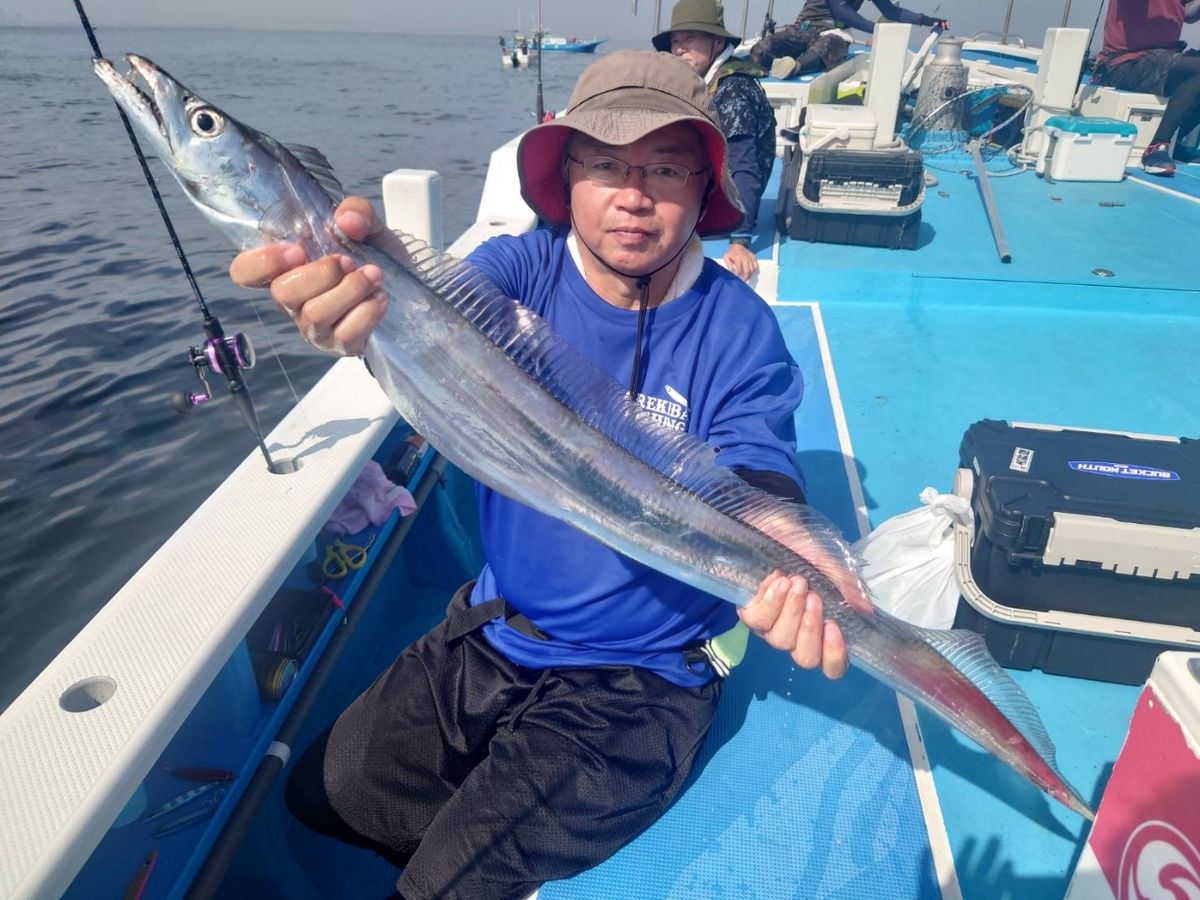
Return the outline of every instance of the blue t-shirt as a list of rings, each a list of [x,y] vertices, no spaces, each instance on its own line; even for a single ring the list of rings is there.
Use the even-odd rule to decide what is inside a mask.
[[[490,642],[515,663],[533,668],[637,664],[684,686],[710,681],[712,671],[689,671],[680,649],[727,631],[736,623],[735,607],[623,556],[571,527],[481,485],[477,490],[486,563],[471,599],[473,605],[501,596],[551,637],[544,640],[528,636],[497,619],[483,630]],[[712,261],[707,259],[694,286],[675,299],[647,312],[642,360],[643,378],[639,402],[667,426],[695,434],[718,449],[718,462],[726,467],[773,470],[796,479],[794,413],[804,392],[800,371],[788,353],[773,312],[749,287]],[[638,311],[620,309],[606,302],[587,285],[563,238],[542,229],[519,237],[497,237],[480,246],[469,259],[504,292],[542,316],[558,335],[624,385],[629,385],[637,327]]]

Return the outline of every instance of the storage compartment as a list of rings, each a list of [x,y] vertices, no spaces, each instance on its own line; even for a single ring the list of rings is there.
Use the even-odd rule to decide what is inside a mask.
[[[793,238],[810,241],[912,250],[916,246],[920,222],[920,207],[924,197],[923,163],[920,154],[906,149],[888,150],[817,150],[802,158],[798,172],[787,232]]]
[[[1125,169],[1137,135],[1137,128],[1129,123],[1110,118],[1056,116],[1048,119],[1044,126],[1047,137],[1037,164],[1037,172],[1057,181],[1085,181],[1108,182],[1121,180],[1125,175]]]
[[[1141,153],[1151,142],[1161,120],[1166,103],[1166,98],[1151,94],[1118,90],[1112,87],[1086,83],[1080,88],[1078,110],[1088,117],[1105,117],[1132,124],[1137,131],[1130,151],[1129,164],[1136,164]]]
[[[981,632],[995,658],[1006,666],[1126,683],[1142,683],[1162,650],[1181,647],[1200,648],[1200,441],[1025,425],[986,420],[970,426],[962,442],[955,492],[970,498],[975,512],[974,535],[960,527],[956,536],[958,582],[963,597],[955,624]]]
[[[813,242],[900,249],[915,249],[921,220],[920,209],[904,217],[838,213],[812,213],[798,204],[793,206],[787,233],[793,238]]]

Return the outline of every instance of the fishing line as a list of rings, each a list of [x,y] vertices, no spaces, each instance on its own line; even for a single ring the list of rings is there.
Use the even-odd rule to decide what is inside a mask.
[[[274,342],[267,323],[261,314],[258,303],[252,295],[250,301],[251,307],[266,339],[271,355],[276,361],[293,399],[294,403],[299,407],[300,398],[283,361],[282,356]],[[305,418],[304,422],[307,428],[309,424]]]
[[[276,466],[265,443],[248,387],[241,375],[241,370],[251,368],[255,359],[251,343],[241,334],[225,335],[219,321],[208,308],[130,121],[120,105],[115,103],[118,112],[188,282],[198,305],[208,339],[202,348],[189,348],[189,359],[203,386],[201,393],[177,392],[175,399],[176,409],[182,412],[209,400],[212,396],[204,372],[205,367],[224,376],[228,384],[230,395],[272,473],[282,473],[291,469]],[[96,60],[102,59],[103,55],[92,27],[80,0],[72,0]]]

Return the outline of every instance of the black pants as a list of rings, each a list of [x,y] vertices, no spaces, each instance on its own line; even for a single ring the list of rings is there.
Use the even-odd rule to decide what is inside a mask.
[[[773,60],[782,56],[789,56],[799,59],[809,52],[819,57],[820,68],[831,69],[847,58],[850,43],[837,34],[823,34],[819,32],[833,27],[833,23],[809,28],[803,28],[796,24],[785,26],[759,40],[751,49],[750,57],[757,64],[769,72]]]
[[[287,798],[294,815],[316,830],[377,851],[405,869],[396,886],[401,898],[523,898],[545,881],[569,877],[604,860],[659,818],[681,791],[712,719],[720,693],[719,680],[700,688],[681,688],[648,671],[626,666],[536,671],[510,663],[476,631],[447,644],[445,622],[407,649],[301,758],[288,784]],[[452,600],[451,609],[466,604],[465,588]]]
[[[1103,79],[1105,83],[1123,90],[1148,92],[1168,96],[1168,101],[1153,141],[1169,142],[1178,130],[1180,138],[1200,124],[1200,56],[1193,51],[1181,52],[1163,49],[1148,50],[1135,59],[1116,66],[1106,72]]]

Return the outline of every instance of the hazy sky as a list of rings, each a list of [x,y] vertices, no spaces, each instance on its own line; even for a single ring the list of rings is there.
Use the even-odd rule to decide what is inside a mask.
[[[468,34],[491,35],[518,27],[530,31],[538,8],[535,0],[239,0],[85,0],[84,5],[94,25],[192,26],[405,32],[427,34]],[[656,4],[653,0],[638,0],[634,16],[634,0],[542,0],[543,27],[556,34],[646,40],[654,28]],[[1008,0],[904,0],[904,6],[950,19],[955,33],[966,34],[1002,28]],[[72,0],[0,0],[0,25],[76,24]],[[1038,45],[1045,27],[1060,24],[1067,0],[1013,0],[1012,30]],[[745,16],[748,32],[758,31],[768,6],[767,0],[727,0],[726,25],[737,33]],[[1069,24],[1091,28],[1102,0],[1072,0]],[[792,20],[803,0],[776,0],[773,15],[781,24]],[[662,0],[661,22],[668,23],[672,0]],[[876,14],[869,2],[862,10],[871,19]]]

